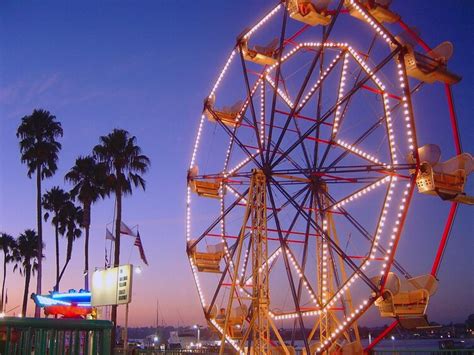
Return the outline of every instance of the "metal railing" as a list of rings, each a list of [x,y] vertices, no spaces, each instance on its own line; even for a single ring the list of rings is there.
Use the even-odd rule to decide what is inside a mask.
[[[112,325],[111,321],[97,320],[55,319],[17,318],[7,317],[0,319],[0,354],[5,355],[21,355],[25,354],[48,355],[99,355],[110,354],[111,346],[111,333]]]

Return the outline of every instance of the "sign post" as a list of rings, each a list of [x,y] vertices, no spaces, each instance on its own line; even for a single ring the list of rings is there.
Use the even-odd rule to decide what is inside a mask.
[[[132,294],[133,266],[130,264],[129,264],[103,270],[96,270],[93,274],[92,278],[91,299],[91,305],[94,307],[126,304],[125,324],[124,335],[124,350],[126,355],[128,348],[128,326],[129,304],[132,299]]]

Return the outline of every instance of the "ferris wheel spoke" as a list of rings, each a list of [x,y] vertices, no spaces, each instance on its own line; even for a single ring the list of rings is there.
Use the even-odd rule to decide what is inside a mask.
[[[220,216],[214,220],[214,221],[198,238],[188,245],[188,250],[190,250],[197,246],[197,245],[208,233],[212,231],[212,229],[218,225],[225,217],[228,214],[235,208],[242,199],[242,196],[244,196],[248,194],[249,188],[247,188],[244,194],[236,199],[230,206],[225,209],[224,213],[220,214]]]
[[[367,230],[362,224],[358,222],[358,220],[342,206],[336,207],[342,212],[342,216],[346,218],[349,222],[351,224],[356,228],[363,237],[371,243],[373,243],[374,239],[373,235],[367,231]],[[395,258],[393,264],[397,270],[408,278],[412,277]],[[385,255],[387,254],[387,250],[379,244],[376,248],[377,250]],[[333,204],[337,201],[331,196],[329,192],[326,192],[326,194],[329,199]]]
[[[276,71],[276,83],[270,83],[273,88],[272,102],[270,118],[270,124],[268,136],[268,143],[266,149],[267,149],[265,157],[265,161],[269,161],[270,147],[270,143],[272,139],[274,119],[275,113],[277,93],[281,95],[279,91],[280,76],[281,70],[281,66],[282,62],[281,61],[283,53],[285,35],[286,33],[287,19],[288,13],[286,10],[283,19],[282,27],[280,37],[278,59],[278,63]],[[268,75],[265,75],[268,81]],[[286,7],[286,1],[284,5]]]
[[[262,162],[264,161],[263,154],[263,148],[262,143],[260,137],[260,133],[258,129],[257,117],[253,101],[253,97],[252,90],[250,86],[247,70],[242,48],[240,44],[239,50],[241,62],[245,83],[247,93],[253,122],[253,126],[256,137],[258,148],[258,152],[260,156]]]
[[[384,121],[386,117],[385,114],[379,118],[377,122],[376,122],[360,136],[355,140],[354,144],[359,144],[371,135]],[[340,155],[332,162],[328,166],[328,168],[332,167],[340,162],[349,152],[345,152]],[[403,102],[399,101],[394,105],[390,108],[389,112],[392,113],[402,107]],[[412,95],[420,90],[423,84],[424,83],[420,83],[412,89],[410,94]],[[322,169],[322,164],[325,162],[321,162],[319,169]]]
[[[354,272],[356,274],[375,292],[379,292],[377,288],[371,280],[351,259],[339,246],[335,244],[323,229],[314,219],[311,219],[301,206],[293,200],[286,190],[279,185],[272,177],[271,180],[273,184],[280,192],[286,199],[288,199],[295,209],[303,216],[305,220],[309,221],[314,229],[318,231],[329,243],[330,245],[335,251]]]
[[[387,176],[377,180],[371,184],[357,190],[351,194],[345,196],[341,199],[325,209],[324,210],[324,211],[328,211],[337,209],[340,207],[338,206],[343,206],[350,202],[351,202],[356,199],[363,195],[364,195],[378,187],[389,182],[390,178],[391,177]]]
[[[293,242],[289,238],[291,234],[295,233],[293,229],[298,221],[299,217],[299,213],[296,212],[288,228],[288,230],[276,229],[272,231],[276,232],[280,232],[285,234],[283,239],[285,243]],[[273,251],[266,261],[266,263],[270,263],[282,252],[281,244],[278,248]],[[308,198],[311,194],[311,190],[309,188],[305,188],[292,197],[297,199],[297,195],[300,195],[303,191],[307,191],[301,203],[305,205]],[[272,213],[268,216],[268,220],[270,220],[276,216],[277,212],[282,211],[283,206],[276,209],[276,212],[271,206]],[[252,277],[249,277],[245,282],[246,285],[251,281]],[[309,238],[309,233],[308,235],[304,235]],[[277,241],[280,241],[279,237]],[[309,286],[309,281],[308,284]]]
[[[285,123],[283,131],[280,135],[277,141],[276,146],[277,150],[283,138],[285,132],[288,127],[291,118],[294,114],[297,107],[302,97],[310,78],[323,51],[324,47],[323,44],[316,53],[301,87],[299,91],[290,114]],[[327,31],[324,32],[321,43],[324,44],[328,39],[332,31],[337,18],[342,8],[343,4],[343,0],[340,0],[336,11],[332,18],[330,23],[327,27]],[[269,162],[273,161],[275,154],[272,154],[270,158],[266,160]]]
[[[283,127],[282,131],[279,136],[276,142],[276,146],[278,149],[280,145],[292,119],[294,119],[295,114],[299,114],[302,109],[306,103],[318,88],[320,88],[324,80],[330,73],[335,67],[341,58],[341,54],[336,57],[336,61],[331,63],[324,73],[325,73],[317,82],[311,89],[309,93],[304,97],[302,104],[300,101],[308,84],[310,78],[319,59],[321,54],[324,50],[325,46],[321,45],[318,50],[302,85],[299,91],[290,113],[287,118]],[[273,161],[275,154],[273,154],[270,159],[270,161]]]
[[[352,99],[352,95],[345,103],[341,114],[339,119],[338,128],[336,132],[335,133],[333,129],[332,141],[336,139],[348,108],[350,103]],[[369,58],[373,48],[376,42],[377,36],[376,34],[375,34],[367,51],[367,56],[365,56],[366,61]],[[361,67],[359,67],[359,70],[354,82],[353,88],[356,86],[359,80],[361,75],[364,73],[364,69]],[[365,84],[361,87],[365,88]]]
[[[222,122],[212,108],[208,107],[208,110],[212,115],[216,121],[233,140],[233,142],[237,144],[242,150],[256,165],[257,166],[261,168],[261,164],[253,155],[248,149],[246,145],[242,143],[235,133],[225,124]]]
[[[325,121],[334,113],[336,109],[336,105],[333,105],[323,116],[319,118],[317,123],[313,124],[305,133],[288,148],[284,152],[280,157],[274,160],[272,158],[272,168],[276,166],[281,161],[283,157],[290,153],[307,137],[315,130],[320,123]],[[336,104],[340,105],[346,102],[356,91],[360,89],[363,84],[370,80],[373,74],[377,73],[383,67],[397,54],[400,49],[398,48],[392,52],[375,67],[372,71],[372,75],[366,73],[365,77],[357,85],[342,98]]]

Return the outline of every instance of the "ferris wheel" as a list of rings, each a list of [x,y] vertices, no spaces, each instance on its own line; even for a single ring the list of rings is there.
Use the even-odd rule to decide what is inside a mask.
[[[255,24],[240,34],[212,88],[205,98],[188,173],[186,230],[187,252],[205,318],[222,340],[221,353],[226,345],[240,354],[293,354],[299,349],[304,353],[362,353],[357,321],[373,308],[383,317],[395,320],[388,331],[398,324],[411,329],[427,325],[427,307],[438,286],[436,275],[447,238],[443,235],[431,271],[415,276],[397,260],[396,252],[407,219],[416,212],[409,208],[414,198],[431,199],[432,203],[452,203],[446,227],[448,234],[458,203],[473,204],[474,198],[464,192],[467,177],[474,169],[473,157],[461,151],[450,87],[462,79],[446,65],[454,50],[448,41],[432,49],[390,7],[390,1],[375,0],[359,1],[353,0],[327,1],[290,0],[279,2]],[[453,145],[455,157],[442,162],[439,142],[419,141],[424,134],[416,131],[417,125],[425,120],[429,119],[452,127],[452,140],[442,146]],[[416,104],[427,87],[434,87],[440,95],[446,94],[447,115],[420,111]],[[431,88],[426,95],[436,95]]]

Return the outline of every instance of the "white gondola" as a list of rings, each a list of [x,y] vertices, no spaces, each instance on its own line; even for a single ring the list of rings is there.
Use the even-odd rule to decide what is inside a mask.
[[[367,11],[378,21],[382,23],[385,22],[390,23],[394,23],[400,19],[399,15],[390,10],[390,5],[393,0],[359,0],[358,3]],[[345,4],[349,11],[350,15],[361,20],[365,20],[362,14],[354,7],[352,5],[349,0],[345,0]]]
[[[204,197],[215,198],[217,199],[221,197],[219,193],[221,182],[217,179],[197,179],[198,173],[198,166],[193,166],[188,172],[188,184],[193,192],[200,196]]]
[[[204,113],[208,120],[212,122],[216,122],[216,118],[226,125],[232,127],[239,127],[241,123],[238,119],[238,115],[241,109],[244,101],[240,100],[230,107],[225,106],[221,109],[215,108],[215,96],[213,95],[206,100]],[[209,111],[212,110],[213,112]]]
[[[381,317],[389,317],[396,318],[400,321],[401,325],[407,328],[415,328],[429,325],[426,318],[426,310],[431,296],[436,292],[438,283],[435,277],[431,275],[425,275],[401,281],[395,273],[389,273],[382,295],[375,301],[375,305],[378,307]],[[380,282],[380,276],[371,279],[376,284]]]
[[[189,254],[197,268],[201,272],[221,273],[220,267],[220,263],[224,255],[224,243],[219,243],[215,245],[207,245],[205,252],[197,250],[197,246],[194,246],[189,252]],[[193,240],[188,242],[188,246],[191,246],[195,241]]]
[[[407,50],[404,56],[405,65],[408,75],[426,83],[433,83],[437,81],[447,84],[454,84],[460,81],[461,77],[449,71],[447,67],[447,62],[452,55],[453,51],[453,45],[449,42],[443,42],[434,49],[424,54],[415,51],[412,45],[405,46]]]
[[[464,153],[454,157],[444,162],[440,162],[441,150],[437,145],[429,144],[418,149],[418,153],[420,162],[420,168],[416,178],[417,187],[419,192],[425,194],[437,195],[443,199],[468,204],[474,204],[474,196],[469,196],[464,192],[467,176],[474,171],[474,158],[468,153]],[[414,163],[414,158],[410,157],[410,162]]]
[[[424,82],[431,84],[437,81],[451,85],[459,82],[462,78],[456,74],[449,71],[446,64],[453,54],[453,45],[448,41],[443,42],[429,52],[423,54],[415,50],[417,43],[411,35],[406,31],[396,36],[397,41],[405,47],[404,59],[407,75]],[[418,34],[418,29],[411,29],[411,32]],[[393,44],[392,46],[393,50],[395,47]]]
[[[248,39],[243,39],[241,45],[243,55],[245,60],[253,62],[262,65],[272,65],[277,62],[278,50],[278,38],[274,38],[268,45],[264,46],[260,46],[256,45],[252,48],[248,47]]]
[[[226,334],[228,334],[231,338],[235,339],[239,339],[243,338],[243,324],[247,316],[248,310],[245,305],[241,305],[232,309],[227,324],[227,329]],[[224,327],[225,325],[226,315],[225,310],[223,307],[216,316],[215,320],[219,326]]]
[[[290,17],[296,20],[307,24],[313,26],[320,25],[327,26],[331,21],[331,15],[327,14],[327,8],[330,0],[320,0],[313,3],[312,1],[308,0],[290,0],[288,5],[288,9]]]

